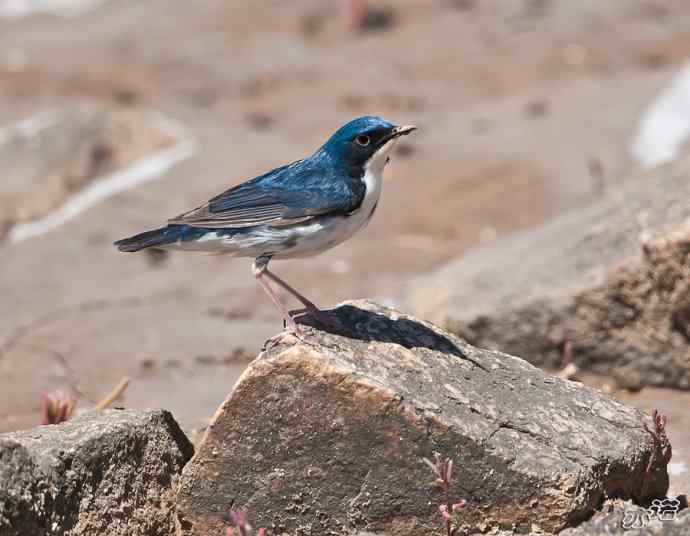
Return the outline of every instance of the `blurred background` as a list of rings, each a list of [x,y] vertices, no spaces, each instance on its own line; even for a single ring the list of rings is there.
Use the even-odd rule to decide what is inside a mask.
[[[280,319],[251,276],[250,260],[193,254],[119,254],[111,241],[154,227],[236,183],[311,153],[341,124],[362,114],[381,115],[396,123],[417,123],[419,132],[398,144],[376,217],[365,233],[315,260],[276,262],[274,269],[324,308],[346,299],[366,297],[395,307],[405,300],[405,283],[474,246],[540,223],[565,210],[583,206],[639,168],[658,165],[681,155],[690,125],[690,4],[685,0],[579,0],[261,0],[254,2],[211,0],[0,0],[0,432],[37,425],[40,394],[60,388],[78,398],[78,406],[91,406],[125,376],[133,379],[121,403],[132,407],[168,407],[187,430],[201,429],[265,339],[281,329]]]

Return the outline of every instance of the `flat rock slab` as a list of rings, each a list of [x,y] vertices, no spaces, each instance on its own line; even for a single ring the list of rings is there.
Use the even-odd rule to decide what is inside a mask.
[[[561,368],[567,340],[572,346],[573,361],[582,368],[613,376],[622,387],[635,388],[651,385],[690,389],[690,203],[690,159],[635,178],[589,207],[564,214],[543,227],[520,233],[474,250],[429,275],[416,279],[410,286],[410,297],[405,305],[416,313],[445,325],[474,344],[515,353],[540,366]]]
[[[26,431],[0,435],[0,533],[4,536],[83,535],[106,534],[110,536],[157,535],[168,536],[174,532],[174,496],[178,475],[193,453],[193,448],[170,414],[164,411],[107,410],[87,413],[60,425],[43,426]]]
[[[436,452],[455,459],[456,475],[451,496],[470,501],[461,516],[469,531],[501,526],[528,529],[533,523],[553,532],[590,515],[606,496],[636,497],[665,494],[668,484],[665,445],[654,444],[649,417],[583,385],[551,377],[519,358],[474,347],[428,323],[367,302],[349,302],[331,312],[340,324],[339,335],[316,330],[301,341],[289,335],[252,362],[215,416],[192,461],[185,467],[178,496],[178,513],[182,535],[213,535],[226,525],[230,509],[245,508],[257,526],[267,526],[296,535],[349,534],[356,530],[383,531],[393,536],[428,534],[438,532],[440,491],[433,486],[431,471],[421,460]],[[644,471],[653,455],[650,474]]]

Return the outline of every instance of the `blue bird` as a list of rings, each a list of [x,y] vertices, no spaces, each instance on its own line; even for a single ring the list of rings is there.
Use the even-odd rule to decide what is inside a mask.
[[[134,252],[147,248],[218,252],[240,257],[254,257],[253,274],[280,312],[289,331],[301,333],[291,313],[280,299],[269,281],[283,288],[303,304],[307,313],[320,322],[328,324],[329,318],[310,301],[268,269],[269,260],[310,257],[346,241],[367,224],[375,212],[381,191],[383,170],[390,159],[390,153],[398,138],[416,130],[415,126],[395,126],[382,118],[366,116],[355,119],[338,129],[322,147],[309,157],[275,169],[229,189],[197,208],[170,220],[166,226],[117,241],[113,244],[122,252]]]

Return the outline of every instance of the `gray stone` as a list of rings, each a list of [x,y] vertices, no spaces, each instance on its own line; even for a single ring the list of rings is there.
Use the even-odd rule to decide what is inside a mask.
[[[465,498],[469,504],[460,514],[467,531],[514,526],[523,531],[535,524],[551,532],[588,517],[606,496],[637,497],[663,495],[667,488],[667,444],[655,446],[650,418],[585,385],[552,377],[519,358],[474,347],[428,323],[367,302],[349,302],[332,311],[340,326],[337,334],[316,330],[300,340],[288,335],[253,361],[215,416],[191,462],[184,469],[178,497],[178,514],[182,535],[214,535],[226,525],[230,508],[246,509],[256,525],[301,535],[350,534],[359,530],[382,532],[395,536],[437,533],[442,525],[437,505],[443,500],[423,459],[436,452],[455,459],[455,474],[451,494],[454,499]],[[653,455],[650,474],[645,470]]]
[[[4,536],[83,535],[106,534],[110,536],[154,535],[169,536],[174,531],[174,496],[178,475],[193,453],[193,448],[170,414],[165,411],[106,410],[89,412],[63,424],[44,426],[25,431],[0,435],[0,534]]]
[[[650,385],[690,389],[690,203],[690,159],[637,177],[590,206],[564,214],[543,227],[510,236],[470,252],[433,273],[412,281],[406,308],[442,324],[474,344],[520,355],[534,364],[549,368],[561,368],[566,341],[571,343],[573,360],[581,369],[613,376],[621,386],[634,389]]]

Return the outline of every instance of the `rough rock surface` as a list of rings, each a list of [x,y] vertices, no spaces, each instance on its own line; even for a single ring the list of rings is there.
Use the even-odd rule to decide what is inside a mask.
[[[316,330],[301,341],[289,336],[260,355],[248,368],[214,418],[192,461],[185,467],[178,496],[178,516],[182,535],[211,535],[222,528],[231,508],[246,508],[257,526],[271,526],[292,534],[347,534],[359,529],[398,535],[428,534],[438,530],[440,492],[430,484],[433,479],[422,459],[438,452],[455,460],[456,474],[451,496],[470,501],[461,515],[469,530],[504,525],[526,529],[533,523],[552,531],[587,517],[606,495],[633,497],[664,494],[668,484],[663,445],[654,446],[650,418],[584,385],[554,378],[518,358],[472,346],[430,324],[368,302],[351,302],[331,311],[340,324],[336,334]],[[655,456],[648,477],[644,473],[651,456]]]
[[[574,363],[593,372],[613,375],[622,387],[633,388],[652,385],[690,389],[690,205],[686,201],[690,195],[690,159],[662,168],[634,180],[587,208],[567,213],[541,228],[517,234],[471,252],[434,273],[413,282],[407,306],[417,314],[442,323],[474,344],[517,354],[540,366],[561,367],[566,341],[570,341]]]
[[[193,453],[193,448],[170,414],[165,411],[108,410],[87,413],[61,425],[44,426],[25,431],[0,435],[0,534],[4,536],[83,535],[106,534],[110,536],[155,535],[168,536],[174,531],[174,489],[180,472]]]

